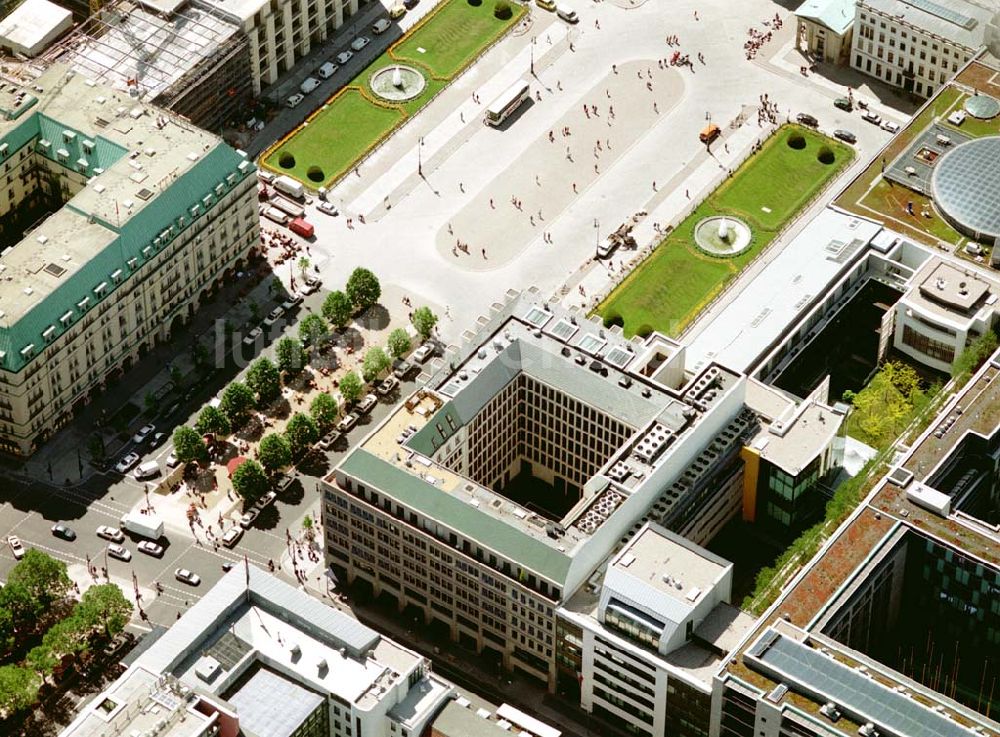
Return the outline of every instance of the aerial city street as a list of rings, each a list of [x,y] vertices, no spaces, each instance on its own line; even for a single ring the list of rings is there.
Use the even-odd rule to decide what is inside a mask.
[[[0,463],[0,735],[320,737],[527,737],[1000,736],[1000,0],[312,0],[15,0],[0,16]]]

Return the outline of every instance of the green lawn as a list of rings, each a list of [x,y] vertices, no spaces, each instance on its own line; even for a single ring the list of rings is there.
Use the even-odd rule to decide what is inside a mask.
[[[495,38],[521,15],[516,13],[513,19],[506,21],[498,20],[493,13],[495,0],[486,0],[479,6],[470,5],[468,0],[453,0],[444,4],[431,21],[421,24],[393,47],[392,54],[397,60],[420,64],[430,69],[434,76],[443,79],[451,79],[464,68],[470,59],[475,57],[484,46]],[[523,9],[511,4],[513,10]]]
[[[621,321],[626,336],[657,330],[670,335],[678,335],[729,281],[770,242],[790,219],[814,198],[818,191],[854,157],[853,149],[813,131],[792,125],[783,127],[763,145],[763,149],[749,159],[666,238],[652,253],[596,310],[608,321]],[[754,232],[750,248],[732,259],[709,256],[696,247],[693,236],[694,226],[704,218],[719,214],[728,214],[744,219]],[[834,163],[823,164],[816,157],[824,148],[833,153]],[[805,148],[794,149],[788,145],[792,137],[804,138]]]
[[[261,158],[264,168],[298,179],[311,188],[328,187],[355,167],[362,158],[408,118],[416,113],[493,42],[520,20],[527,9],[512,3],[513,17],[503,22],[493,16],[494,0],[485,0],[481,5],[473,6],[466,0],[447,0],[406,35],[379,57],[292,134],[271,147]],[[383,67],[400,62],[411,64],[425,72],[427,85],[418,97],[400,104],[377,103],[368,85],[371,75]],[[282,166],[288,154],[294,159],[294,165]]]

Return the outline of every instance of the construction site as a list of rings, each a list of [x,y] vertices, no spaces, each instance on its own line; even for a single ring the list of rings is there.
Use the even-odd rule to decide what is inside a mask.
[[[125,0],[117,1],[91,8],[90,16],[69,35],[46,50],[38,59],[44,67],[57,62],[67,65],[90,79],[127,92],[132,96],[183,116],[199,127],[218,132],[232,125],[239,125],[253,105],[249,44],[236,19],[211,6],[181,1],[141,5]]]

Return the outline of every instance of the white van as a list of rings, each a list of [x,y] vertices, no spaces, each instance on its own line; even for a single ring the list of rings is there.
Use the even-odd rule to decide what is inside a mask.
[[[157,477],[160,473],[160,467],[156,461],[148,461],[138,466],[134,472],[134,477],[138,480],[142,480]]]
[[[320,84],[319,80],[312,77],[307,77],[300,85],[300,91],[303,95],[307,95],[316,89]]]
[[[556,15],[568,23],[574,24],[578,22],[578,16],[575,10],[561,3],[556,5]]]
[[[337,65],[331,62],[327,61],[317,69],[317,74],[323,79],[329,79],[337,71],[338,67]]]

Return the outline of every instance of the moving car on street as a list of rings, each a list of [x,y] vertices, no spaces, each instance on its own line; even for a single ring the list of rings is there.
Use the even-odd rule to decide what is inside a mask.
[[[58,537],[71,542],[75,540],[77,536],[74,530],[61,523],[58,523],[52,526],[51,531],[54,536]]]
[[[188,584],[192,586],[199,586],[201,580],[199,575],[187,569],[181,568],[175,569],[175,578],[180,581]]]
[[[140,459],[139,453],[134,452],[130,452],[117,463],[115,467],[115,471],[122,474],[126,474]]]
[[[109,556],[125,562],[131,561],[132,556],[130,551],[122,545],[116,543],[112,543],[107,546],[107,552]]]
[[[137,548],[139,551],[148,555],[159,558],[164,554],[164,548],[158,544],[148,540],[145,540],[138,543]]]
[[[125,536],[121,529],[105,525],[102,525],[97,528],[96,533],[98,537],[112,542],[119,543],[124,542]]]

